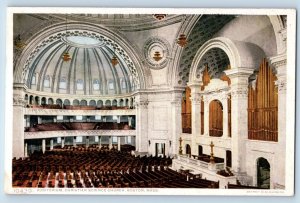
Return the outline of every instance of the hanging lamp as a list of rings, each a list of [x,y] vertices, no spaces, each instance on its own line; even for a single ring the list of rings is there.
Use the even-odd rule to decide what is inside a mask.
[[[161,20],[165,18],[166,16],[166,14],[154,14],[153,17],[158,20]]]
[[[113,56],[111,60],[111,62],[114,67],[119,63],[118,59],[116,55],[115,49],[116,45],[116,39],[114,34],[114,38],[113,42],[114,40],[113,49]],[[114,16],[114,26],[115,24],[115,14],[113,14]]]
[[[67,42],[65,42],[65,45],[66,47],[64,52],[62,58],[64,62],[67,62],[71,60],[71,57],[67,50]],[[67,13],[66,16],[66,26],[65,35],[67,38]]]
[[[180,34],[179,39],[178,37],[177,44],[182,47],[183,47],[187,45],[187,39],[185,34]]]

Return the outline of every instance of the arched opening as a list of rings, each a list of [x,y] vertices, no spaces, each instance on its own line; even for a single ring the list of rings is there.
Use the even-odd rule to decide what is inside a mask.
[[[70,105],[70,100],[66,99],[64,101],[64,105]]]
[[[87,106],[87,101],[85,100],[81,100],[80,103],[81,106]]]
[[[191,156],[191,148],[189,144],[186,144],[186,154],[190,156]]]
[[[78,106],[79,104],[79,100],[75,99],[74,101],[73,99],[73,104],[74,106]]]
[[[128,106],[129,108],[129,99],[126,99],[125,102],[125,106]]]
[[[42,97],[41,101],[41,105],[46,105],[46,98],[44,97]]]
[[[40,99],[37,95],[35,98],[35,104],[38,105],[40,104]]]
[[[113,107],[117,107],[117,100],[113,100],[112,105]]]
[[[90,102],[89,100],[89,106],[96,106],[96,101],[95,100],[91,100]]]
[[[62,100],[61,99],[57,99],[56,101],[56,105],[57,103],[61,108],[62,106]]]
[[[102,100],[98,100],[97,103],[97,107],[99,108],[103,107],[103,101]]]
[[[270,189],[270,165],[266,158],[259,157],[257,161],[257,186],[260,188]]]
[[[203,147],[200,145],[198,145],[198,154],[200,157],[203,153]]]
[[[52,98],[49,98],[48,100],[48,104],[51,105],[53,105],[54,102]]]
[[[215,137],[221,137],[223,134],[223,110],[221,102],[217,100],[214,100],[210,102],[209,107],[209,135]]]
[[[31,95],[30,94],[29,100],[29,104],[33,104],[34,102],[34,97]]]
[[[124,105],[124,100],[122,99],[120,99],[119,104],[119,106],[123,107]]]
[[[105,102],[105,106],[108,107],[112,106],[111,105],[111,101],[110,100],[106,100]]]

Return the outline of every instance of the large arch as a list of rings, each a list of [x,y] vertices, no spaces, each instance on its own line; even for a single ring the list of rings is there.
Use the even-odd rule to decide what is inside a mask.
[[[116,50],[122,52],[121,55],[124,55],[124,60],[127,61],[129,67],[135,83],[138,89],[144,89],[148,83],[148,79],[151,80],[151,74],[149,70],[145,69],[139,59],[142,58],[138,52],[134,48],[131,44],[126,41],[124,37],[120,34],[105,27],[89,23],[79,23],[76,22],[72,23],[68,23],[68,29],[73,30],[79,30],[83,31],[88,32],[98,33],[110,39],[114,39],[118,42]],[[29,72],[29,63],[40,50],[49,43],[53,42],[53,38],[50,37],[58,33],[65,33],[65,23],[59,23],[47,27],[40,31],[33,36],[26,40],[27,45],[19,57],[16,61],[14,65],[14,83],[24,83]]]
[[[224,51],[228,57],[230,62],[230,65],[232,69],[245,67],[250,68],[254,68],[258,67],[261,60],[265,55],[263,51],[257,46],[253,44],[237,41],[232,40],[228,38],[222,37],[218,37],[208,41],[201,46],[197,52],[195,57],[192,63],[189,76],[189,82],[201,81],[201,77],[197,79],[197,70],[199,66],[201,60],[204,55],[210,50],[214,48],[218,48]]]

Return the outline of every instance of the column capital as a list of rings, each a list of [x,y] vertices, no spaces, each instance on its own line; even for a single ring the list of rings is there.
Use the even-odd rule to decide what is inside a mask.
[[[286,72],[287,58],[286,54],[280,54],[282,55],[273,56],[275,57],[270,57],[269,60],[272,66],[275,68],[276,72],[277,80],[275,83],[275,84],[278,88],[278,92],[285,92],[286,90],[286,85],[287,81],[286,76]]]
[[[253,74],[254,70],[254,68],[244,67],[238,67],[240,68],[235,68],[227,70],[224,71],[227,76],[231,79],[231,86],[234,85],[247,84],[248,86],[248,80],[249,76]]]
[[[198,94],[194,94],[191,96],[191,100],[192,104],[201,104],[201,99],[202,101],[201,97],[202,96]]]

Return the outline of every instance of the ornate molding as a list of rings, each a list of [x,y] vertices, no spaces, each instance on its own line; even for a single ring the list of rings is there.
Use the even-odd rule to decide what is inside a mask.
[[[136,110],[134,109],[127,109],[109,110],[76,110],[56,109],[39,109],[29,108],[25,108],[24,110],[24,114],[27,115],[99,115],[103,116],[108,115],[134,115],[136,114]]]
[[[165,67],[166,67],[169,61],[170,53],[170,49],[171,51],[170,45],[166,39],[159,37],[151,37],[145,42],[143,50],[145,61],[148,66],[153,69],[161,69]],[[158,61],[154,61],[153,56],[155,51],[159,51],[161,55],[162,58]]]
[[[14,95],[13,100],[13,105],[16,106],[20,106],[24,107],[26,104],[26,102],[23,97],[18,96]]]
[[[142,101],[136,102],[136,107],[139,108],[145,108],[145,110],[148,106],[149,102],[147,99],[146,101]]]
[[[275,83],[276,87],[277,85],[278,91],[279,93],[287,91],[286,90],[286,88],[287,82],[285,78],[280,78],[282,79],[278,79]]]
[[[67,130],[65,131],[46,131],[30,132],[26,132],[24,133],[25,139],[36,139],[45,138],[60,137],[64,137],[83,136],[136,136],[136,130]]]
[[[231,89],[231,96],[233,99],[240,98],[248,98],[248,88],[233,88],[235,89]]]

